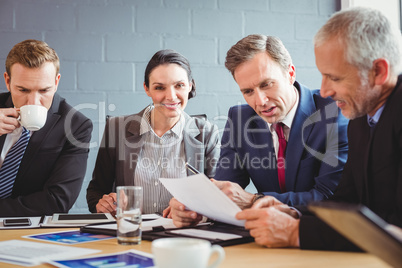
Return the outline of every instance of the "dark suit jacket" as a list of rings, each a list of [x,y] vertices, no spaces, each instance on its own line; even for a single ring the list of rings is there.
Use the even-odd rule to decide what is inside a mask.
[[[92,179],[87,188],[87,199],[89,210],[96,213],[96,205],[103,195],[115,191],[115,186],[133,185],[136,165],[144,143],[144,136],[140,135],[140,124],[145,109],[139,113],[127,116],[112,117],[107,123],[105,127],[104,135],[101,146],[99,150]],[[182,114],[185,119],[185,125],[183,131],[183,138],[186,161],[198,170],[210,177],[215,176],[216,164],[219,154],[219,140],[217,127],[205,119],[196,117],[191,117],[183,112]],[[189,170],[186,175],[193,175]]]
[[[363,204],[389,223],[402,227],[402,122],[401,118],[402,112],[402,76],[399,76],[398,83],[392,94],[388,99],[381,116],[371,136],[366,115],[351,121],[348,128],[349,146],[349,156],[339,185],[332,199],[338,201]],[[302,248],[309,249],[354,250],[356,247],[315,217],[306,215],[301,218],[300,225],[300,242]]]
[[[62,98],[57,94],[55,94],[52,105],[48,111],[46,124],[38,132],[33,132],[22,160],[20,166],[10,198],[0,199],[0,216],[30,216],[51,215],[55,213],[67,213],[78,197],[86,171],[87,160],[92,129],[92,122],[79,112],[75,110]],[[0,108],[8,108],[14,106],[11,99],[10,93],[2,93],[0,97]],[[3,147],[6,135],[1,135],[0,140],[0,152]]]
[[[348,120],[343,117],[332,100],[320,97],[318,89],[313,91],[296,82],[294,83],[300,94],[299,103],[291,128],[286,151],[286,193],[281,193],[278,181],[275,152],[270,131],[266,122],[248,105],[233,106],[229,111],[228,120],[222,137],[220,158],[215,179],[220,180],[227,180],[238,183],[244,188],[248,185],[251,179],[259,192],[264,194],[273,196],[282,202],[291,205],[305,204],[313,200],[320,200],[328,198],[332,195],[340,179],[343,167],[346,161],[348,148],[346,135]]]

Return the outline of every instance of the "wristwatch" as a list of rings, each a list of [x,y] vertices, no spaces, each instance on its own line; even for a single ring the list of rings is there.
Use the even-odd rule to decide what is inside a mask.
[[[254,196],[252,200],[252,203],[254,203],[259,199],[265,197],[265,195],[259,193],[255,193],[257,194],[254,194]]]

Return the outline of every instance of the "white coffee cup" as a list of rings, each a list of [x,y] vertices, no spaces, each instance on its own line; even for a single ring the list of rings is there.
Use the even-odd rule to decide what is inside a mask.
[[[173,238],[163,238],[152,241],[152,252],[154,256],[154,261],[157,268],[209,268],[217,267],[224,260],[225,254],[224,249],[218,245],[213,245],[207,240],[192,238],[180,238],[177,237]],[[207,266],[210,259],[213,253],[217,253],[217,259],[211,264]]]
[[[48,111],[46,107],[39,105],[26,105],[21,107],[20,108],[20,122],[22,126],[23,126],[28,130],[32,131],[36,131],[40,129],[45,125],[47,117],[47,113]]]

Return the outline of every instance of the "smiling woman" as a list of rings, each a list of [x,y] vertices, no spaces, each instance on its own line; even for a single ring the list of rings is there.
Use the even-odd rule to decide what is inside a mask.
[[[92,180],[87,188],[87,200],[90,212],[106,212],[115,213],[116,207],[114,203],[116,201],[115,186],[134,185],[143,187],[143,213],[162,213],[167,207],[172,196],[159,182],[159,178],[178,178],[188,176],[185,164],[187,162],[210,177],[215,176],[215,165],[219,156],[219,140],[217,127],[204,118],[188,116],[184,111],[189,99],[195,96],[195,83],[191,73],[190,64],[185,57],[173,50],[160,50],[152,57],[145,70],[144,85],[145,92],[152,100],[152,104],[137,114],[112,118],[107,122],[102,143],[97,158]]]
[[[153,69],[149,68],[147,70],[151,69],[147,75],[148,79],[144,83],[144,89],[148,96],[152,98],[154,108],[151,112],[151,126],[158,136],[161,136],[174,126],[178,121],[182,112],[186,106],[189,98],[190,92],[195,93],[195,85],[186,70],[178,64],[174,63],[164,63],[154,67]],[[159,58],[159,53],[155,55]]]

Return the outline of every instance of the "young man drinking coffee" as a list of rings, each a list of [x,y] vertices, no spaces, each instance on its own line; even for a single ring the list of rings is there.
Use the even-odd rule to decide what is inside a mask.
[[[92,122],[79,112],[75,110],[61,97],[56,93],[60,78],[59,67],[60,63],[57,53],[44,42],[35,40],[25,40],[12,48],[6,59],[6,71],[4,75],[5,83],[9,92],[0,94],[0,217],[17,216],[29,216],[50,215],[54,213],[67,213],[78,197],[85,174],[92,129]],[[20,122],[20,107],[31,105],[45,107],[47,111],[46,121],[43,127],[36,131],[29,127],[25,128]]]

